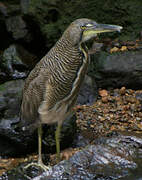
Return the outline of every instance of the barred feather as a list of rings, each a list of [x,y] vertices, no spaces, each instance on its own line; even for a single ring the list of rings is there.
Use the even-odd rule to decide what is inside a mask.
[[[35,67],[31,72],[26,80],[23,92],[23,99],[21,109],[21,119],[22,125],[30,128],[31,126],[36,128],[40,123],[51,123],[64,120],[70,111],[76,100],[79,89],[84,76],[87,69],[88,62],[88,58],[87,54],[80,44],[73,45],[71,37],[70,39],[69,35],[68,30],[48,53],[45,57],[43,57],[39,63]]]

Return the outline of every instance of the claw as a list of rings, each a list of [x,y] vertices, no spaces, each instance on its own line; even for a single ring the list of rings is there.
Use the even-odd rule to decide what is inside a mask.
[[[24,167],[24,169],[26,169],[30,167],[30,166],[34,166],[39,167],[45,171],[48,171],[51,167],[52,166],[47,166],[42,163],[33,163],[33,162],[29,164]]]

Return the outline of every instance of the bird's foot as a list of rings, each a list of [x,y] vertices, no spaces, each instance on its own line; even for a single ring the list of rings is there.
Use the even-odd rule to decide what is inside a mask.
[[[33,162],[29,164],[24,167],[24,169],[26,169],[30,167],[30,166],[34,166],[39,167],[45,171],[49,171],[47,170],[51,169],[51,166],[47,166],[42,162],[40,162],[34,163]]]

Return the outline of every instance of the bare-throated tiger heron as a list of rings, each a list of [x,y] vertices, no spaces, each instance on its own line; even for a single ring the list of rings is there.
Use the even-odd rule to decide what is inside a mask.
[[[80,87],[85,75],[89,61],[89,58],[87,50],[83,44],[90,39],[95,37],[98,33],[102,33],[115,31],[119,31],[123,28],[121,26],[101,24],[99,24],[92,20],[84,18],[78,19],[71,23],[65,31],[62,36],[51,49],[39,62],[31,72],[25,82],[23,93],[23,98],[21,108],[21,121],[23,125],[23,129],[30,128],[34,129],[38,127],[39,151],[38,162],[39,166],[44,168],[45,166],[42,161],[41,152],[42,137],[42,133],[41,128],[42,124],[51,124],[57,122],[58,126],[55,134],[57,155],[58,161],[60,158],[60,145],[59,141],[60,131],[62,123],[65,119],[71,112],[74,105],[76,101]]]

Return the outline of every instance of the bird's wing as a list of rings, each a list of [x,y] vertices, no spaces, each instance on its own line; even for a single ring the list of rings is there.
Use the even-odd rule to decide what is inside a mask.
[[[72,83],[71,80],[67,82],[68,84],[68,88],[67,86],[63,86],[63,84],[59,82],[58,85],[55,86],[48,81],[47,81],[45,89],[44,97],[44,101],[42,102],[40,107],[40,111],[48,111],[52,109],[52,107],[53,109],[55,105],[67,97],[71,91],[72,87]]]
[[[59,82],[58,86],[54,87],[53,85],[48,82],[46,85],[46,90],[44,95],[44,99],[38,109],[39,115],[40,115],[40,119],[42,123],[46,123],[49,124],[57,122],[62,122],[66,117],[67,113],[69,113],[70,112],[68,107],[69,103],[65,103],[64,101],[69,94],[72,88],[68,89],[67,91],[67,88],[64,92],[58,89],[62,87],[62,86]]]
[[[46,73],[43,70],[43,72],[38,74],[37,77],[32,78],[32,73],[30,74],[25,83],[24,89],[23,92],[23,97],[22,102],[20,115],[21,121],[21,126],[24,126],[28,128],[28,126],[32,125],[34,130],[34,125],[35,127],[35,128],[39,125],[40,121],[38,110],[38,109],[40,105],[43,100],[43,96],[45,89],[45,78],[48,78]]]

